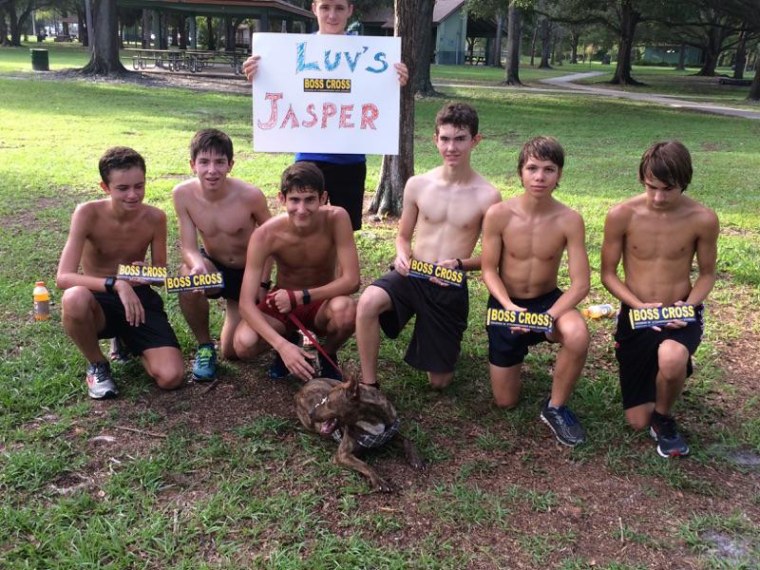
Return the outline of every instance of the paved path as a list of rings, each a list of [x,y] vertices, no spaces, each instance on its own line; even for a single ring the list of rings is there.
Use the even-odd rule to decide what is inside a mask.
[[[708,102],[699,102],[689,101],[670,96],[644,93],[631,92],[574,83],[574,81],[605,74],[601,72],[586,72],[539,80],[543,83],[557,87],[562,87],[595,95],[620,98],[638,101],[650,102],[665,106],[709,113],[739,117],[756,120],[760,120],[760,111],[723,106]]]
[[[632,92],[575,83],[574,81],[605,74],[602,72],[586,72],[539,80],[541,83],[550,87],[511,87],[507,86],[499,87],[492,85],[469,85],[437,83],[435,85],[453,87],[484,88],[490,89],[499,88],[538,92],[563,92],[574,91],[596,96],[611,97],[647,102],[669,107],[692,111],[738,117],[753,120],[760,120],[760,110],[743,109],[719,105],[709,102],[696,102],[665,95]]]

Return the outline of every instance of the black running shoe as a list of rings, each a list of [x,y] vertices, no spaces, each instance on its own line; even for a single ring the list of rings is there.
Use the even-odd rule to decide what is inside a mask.
[[[547,398],[540,414],[540,418],[550,427],[558,441],[564,445],[572,447],[581,444],[585,442],[585,431],[574,413],[566,406],[561,406],[557,408],[549,407],[550,398]]]
[[[657,451],[660,456],[666,458],[683,456],[687,456],[690,450],[688,445],[682,436],[678,431],[676,422],[672,416],[663,415],[656,412],[653,412],[650,424],[650,434],[657,443]]]
[[[331,363],[319,352],[318,357],[320,368],[320,376],[326,378],[333,379],[339,381],[343,381],[343,376],[339,368],[337,368]],[[337,354],[330,354],[330,359],[337,364]]]

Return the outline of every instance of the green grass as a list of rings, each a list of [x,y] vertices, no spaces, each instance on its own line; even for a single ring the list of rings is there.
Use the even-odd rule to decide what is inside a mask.
[[[540,346],[526,361],[523,403],[509,413],[492,407],[487,372],[487,342],[481,321],[487,292],[477,278],[472,281],[470,323],[455,384],[443,394],[432,393],[424,376],[402,363],[408,329],[399,341],[382,343],[380,359],[384,386],[404,418],[404,428],[430,464],[426,474],[411,472],[393,449],[370,455],[369,461],[402,489],[390,497],[367,496],[365,480],[332,464],[334,446],[302,431],[288,404],[291,387],[265,381],[263,363],[225,365],[222,384],[206,396],[194,385],[172,394],[159,394],[135,362],[115,368],[124,397],[103,405],[89,402],[82,381],[84,361],[62,331],[57,305],[50,323],[31,320],[31,289],[37,278],[52,282],[72,210],[78,202],[98,197],[97,159],[108,146],[126,144],[142,151],[148,162],[148,200],[169,213],[171,264],[179,263],[170,189],[189,175],[187,143],[195,130],[212,125],[230,133],[237,149],[234,175],[257,183],[270,198],[291,155],[255,155],[252,151],[249,97],[80,80],[45,80],[28,72],[28,49],[0,49],[0,250],[0,314],[5,325],[0,331],[0,567],[5,568],[494,568],[499,567],[646,568],[674,552],[693,563],[719,567],[732,563],[705,543],[704,531],[711,528],[740,538],[755,553],[760,505],[753,470],[740,468],[710,453],[713,445],[760,453],[760,431],[755,402],[730,379],[722,357],[726,342],[747,342],[760,332],[754,310],[760,299],[760,207],[754,173],[760,170],[760,123],[691,113],[630,102],[511,90],[444,88],[445,99],[463,99],[478,107],[484,139],[473,156],[474,166],[508,197],[520,192],[514,166],[521,142],[536,134],[551,134],[561,139],[568,157],[558,197],[585,215],[593,275],[590,302],[611,301],[597,279],[604,216],[609,206],[640,191],[635,174],[641,152],[656,139],[678,137],[692,150],[696,171],[689,193],[718,211],[723,229],[719,244],[719,279],[710,304],[705,339],[697,355],[696,374],[677,410],[691,439],[695,457],[680,463],[661,462],[645,436],[631,433],[624,424],[610,339],[613,321],[594,321],[592,354],[571,403],[588,430],[590,444],[573,452],[558,448],[537,419],[540,400],[550,387],[554,350]],[[365,282],[384,271],[393,255],[394,226],[370,223],[356,235]],[[417,102],[415,165],[418,173],[439,163],[431,140],[433,118],[443,99],[424,99]],[[71,46],[49,45],[54,66],[80,66],[87,57]],[[166,304],[188,359],[192,352],[192,341],[173,297]],[[496,82],[499,70],[433,68],[435,79],[455,80],[476,72]],[[378,178],[379,157],[369,157],[369,185]],[[92,438],[105,434],[115,437],[116,444],[95,443]],[[669,523],[652,527],[664,508]],[[230,408],[213,408],[223,394]],[[220,311],[214,310],[213,326],[218,335]],[[355,344],[348,344],[346,358],[355,357]]]

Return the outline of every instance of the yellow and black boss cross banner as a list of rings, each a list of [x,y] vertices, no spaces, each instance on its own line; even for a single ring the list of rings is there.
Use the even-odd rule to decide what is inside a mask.
[[[517,311],[495,308],[487,308],[486,326],[504,326],[510,328],[514,328],[525,329],[536,332],[551,332],[553,329],[553,318],[547,313],[537,313],[525,311]]]
[[[133,264],[119,264],[116,277],[123,280],[138,279],[150,282],[163,283],[168,274],[166,267],[158,266],[141,265]]]
[[[675,305],[671,306],[667,306],[638,309],[631,309],[629,313],[630,324],[633,329],[650,328],[650,327],[663,325],[676,320],[688,323],[696,322],[697,318],[696,310],[693,305]]]
[[[465,276],[464,271],[445,267],[427,262],[411,259],[410,264],[410,276],[428,280],[434,277],[441,281],[453,286],[462,287],[464,282]]]
[[[303,92],[318,92],[341,93],[351,93],[352,80],[348,78],[303,78]]]
[[[179,276],[167,277],[165,282],[166,288],[168,293],[177,293],[189,291],[208,289],[216,289],[224,286],[223,276],[221,272]]]

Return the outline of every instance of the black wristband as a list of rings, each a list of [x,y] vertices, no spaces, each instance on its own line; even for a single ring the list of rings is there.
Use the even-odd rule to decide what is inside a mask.
[[[114,293],[114,286],[116,281],[116,277],[114,276],[109,276],[105,278],[105,289],[107,293]]]
[[[457,269],[462,270],[464,269],[464,266],[462,261],[460,258],[456,258],[457,264]]]
[[[262,281],[260,284],[261,287],[268,291],[271,290],[272,285],[272,281],[270,280],[266,281]]]
[[[305,305],[309,304],[311,301],[311,295],[308,289],[305,289],[301,291],[303,296],[302,300],[302,304]]]

